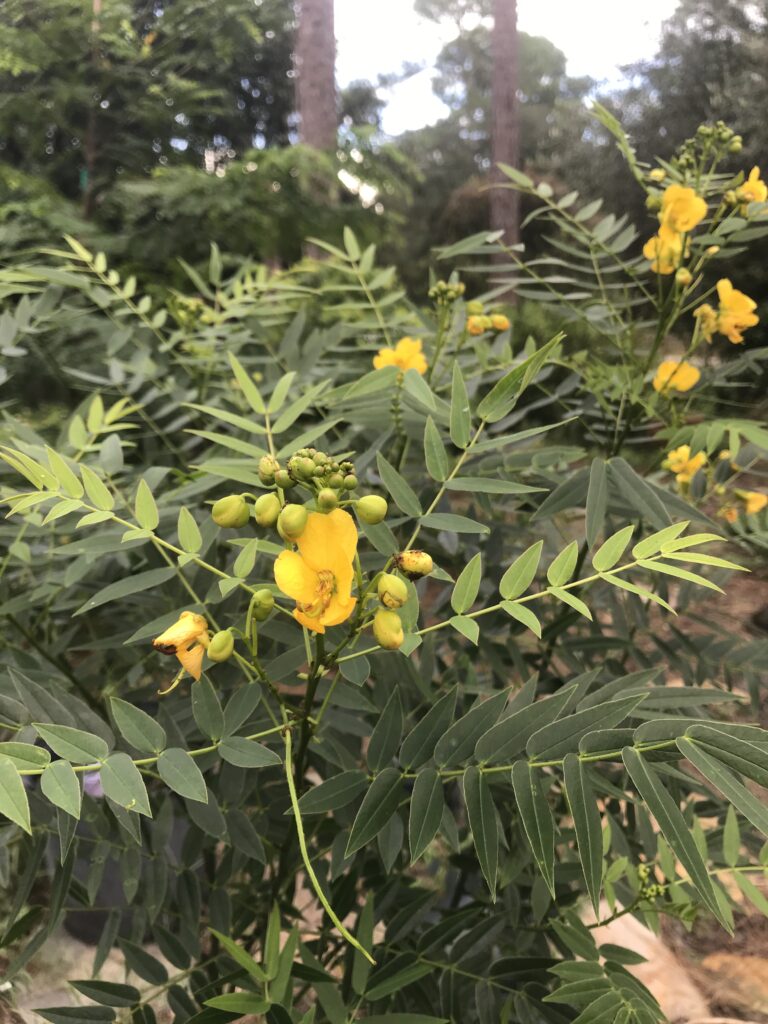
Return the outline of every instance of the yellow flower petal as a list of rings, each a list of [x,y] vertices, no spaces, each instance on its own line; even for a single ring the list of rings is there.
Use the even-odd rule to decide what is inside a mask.
[[[347,563],[350,567],[357,549],[358,534],[355,523],[351,515],[342,509],[336,509],[327,514],[313,512],[309,513],[306,526],[297,543],[301,556],[309,566],[317,572],[327,569],[338,575],[336,571],[337,563]]]
[[[701,376],[700,371],[694,366],[686,361],[676,360],[665,360],[659,365],[653,380],[653,388],[658,392],[674,391],[679,392],[687,392],[697,384]]]
[[[318,585],[318,575],[299,554],[293,551],[286,550],[280,553],[274,564],[274,575],[276,583],[282,592],[294,600],[304,604],[311,604],[315,597],[315,593]]]
[[[208,623],[204,616],[188,611],[183,611],[177,621],[153,641],[153,646],[163,653],[174,654],[178,648],[187,646],[206,632],[208,628]]]
[[[205,648],[199,644],[195,644],[190,647],[180,648],[176,653],[179,661],[185,670],[197,680],[199,680],[202,672],[202,665]]]

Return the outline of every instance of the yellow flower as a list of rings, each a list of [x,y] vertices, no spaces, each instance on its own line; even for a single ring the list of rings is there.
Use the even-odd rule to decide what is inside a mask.
[[[490,318],[479,315],[473,315],[468,317],[467,322],[467,330],[470,335],[477,336],[482,335],[487,328],[486,323]]]
[[[293,615],[300,623],[316,633],[324,633],[327,627],[339,624],[349,618],[356,604],[356,598],[351,595],[354,572],[352,563],[356,552],[358,536],[354,521],[347,511],[336,509],[327,514],[313,512],[309,513],[306,527],[297,541],[298,552],[288,550],[281,552],[274,565],[274,576],[279,589],[297,603]]]
[[[667,457],[661,465],[674,473],[679,484],[688,484],[697,471],[707,463],[707,455],[703,452],[699,452],[691,458],[691,450],[689,445],[683,445],[668,453]]]
[[[734,524],[738,519],[739,514],[737,508],[731,505],[724,505],[718,514],[729,523]]]
[[[380,350],[373,360],[374,369],[381,369],[388,366],[395,366],[404,371],[415,369],[419,374],[424,375],[428,367],[427,360],[423,353],[421,341],[410,337],[404,337],[399,340],[394,348],[385,347]]]
[[[761,203],[768,201],[768,186],[760,177],[760,168],[756,165],[752,169],[746,181],[736,189],[736,197],[745,205],[750,203],[757,202]]]
[[[666,171],[661,168],[653,168],[649,173],[649,178],[653,181],[657,183],[663,181],[666,176]]]
[[[185,670],[197,680],[201,676],[203,656],[209,641],[207,621],[204,616],[188,611],[183,611],[177,621],[153,641],[153,646],[162,654],[175,655]]]
[[[657,369],[653,381],[653,388],[658,392],[665,392],[669,391],[686,392],[692,389],[699,381],[701,374],[697,367],[685,361],[675,360],[664,360]]]
[[[667,186],[662,196],[662,205],[659,218],[662,225],[667,227],[676,232],[685,233],[690,232],[703,220],[707,212],[707,205],[705,200],[696,193],[694,189],[676,184]]]
[[[717,292],[720,299],[717,330],[735,344],[743,342],[743,331],[759,323],[759,317],[753,313],[756,308],[755,301],[733,287],[729,279],[720,279],[717,284]]]
[[[503,331],[509,329],[510,325],[510,320],[505,315],[499,314],[494,314],[490,316],[493,329],[497,331]]]
[[[663,275],[675,272],[683,256],[683,238],[680,233],[663,224],[659,227],[659,232],[646,242],[642,252],[645,258],[651,261],[651,270]]]
[[[738,491],[737,494],[743,500],[745,507],[745,511],[747,515],[756,515],[768,506],[768,494],[752,491]]]

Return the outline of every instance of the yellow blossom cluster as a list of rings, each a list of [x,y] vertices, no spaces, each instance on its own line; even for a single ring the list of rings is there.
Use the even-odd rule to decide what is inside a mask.
[[[717,310],[708,303],[701,304],[693,313],[698,320],[702,334],[707,341],[711,342],[713,335],[719,332],[735,345],[743,342],[743,331],[758,324],[759,318],[755,313],[756,303],[744,293],[734,288],[730,280],[725,278],[719,280],[716,285],[719,302]]]
[[[677,184],[670,184],[662,195],[659,216],[660,225],[657,234],[647,241],[643,250],[644,256],[651,261],[651,268],[654,272],[665,275],[675,273],[686,254],[685,235],[692,231],[704,218],[707,212],[707,202],[691,188]]]
[[[422,341],[407,336],[400,339],[394,347],[382,347],[372,361],[375,369],[380,369],[390,366],[395,366],[404,372],[410,369],[414,369],[421,375],[427,374],[428,364],[422,349]]]

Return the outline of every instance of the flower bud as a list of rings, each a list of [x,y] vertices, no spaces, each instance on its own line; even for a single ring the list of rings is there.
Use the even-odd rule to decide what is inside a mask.
[[[294,482],[288,471],[284,469],[280,469],[275,474],[275,483],[279,488],[284,490],[290,488]]]
[[[691,273],[687,268],[682,267],[677,270],[675,277],[676,283],[682,287],[685,287],[691,284],[693,277]]]
[[[725,192],[724,196],[724,200],[728,205],[735,206],[738,202],[738,198],[737,194],[735,190],[732,189]]]
[[[274,526],[278,519],[281,509],[281,503],[276,493],[270,492],[259,497],[255,503],[254,508],[255,519],[260,526],[266,527],[270,527]]]
[[[381,608],[375,613],[373,624],[373,632],[378,645],[387,650],[396,650],[400,648],[404,640],[404,634],[401,619],[395,611],[387,610]]]
[[[337,490],[343,488],[344,484],[344,476],[339,472],[337,471],[332,473],[330,477],[328,482],[331,487],[337,489]]]
[[[358,480],[356,476],[352,473],[348,473],[344,478],[343,485],[345,489],[351,491],[355,489],[358,485]]]
[[[468,316],[481,316],[484,312],[484,306],[482,302],[478,300],[472,300],[466,303],[466,311]]]
[[[283,539],[293,541],[299,538],[303,533],[307,523],[308,515],[307,509],[303,505],[295,504],[287,504],[280,513],[277,520],[278,531]]]
[[[257,621],[262,622],[266,620],[271,613],[275,604],[275,600],[274,596],[270,590],[264,588],[255,592],[253,599],[253,616]]]
[[[510,325],[510,321],[505,315],[499,314],[495,314],[490,317],[493,329],[497,331],[503,331],[509,329]]]
[[[235,642],[234,637],[231,631],[227,629],[215,633],[209,642],[207,649],[207,654],[210,659],[215,662],[222,662],[228,660],[234,652],[234,646]]]
[[[338,506],[338,496],[334,490],[326,487],[320,490],[316,499],[318,508],[322,511],[331,511]]]
[[[666,176],[666,171],[662,168],[653,168],[649,173],[649,178],[653,181],[658,183],[664,180]]]
[[[387,608],[392,609],[396,609],[403,606],[406,602],[408,598],[408,588],[405,582],[401,578],[390,573],[382,573],[378,580],[377,587],[377,591],[380,602]]]
[[[720,245],[710,245],[705,249],[705,254],[710,257],[716,255],[720,250]]]
[[[240,528],[246,525],[250,517],[250,509],[244,497],[232,494],[222,498],[215,502],[212,508],[211,514],[214,521],[218,526],[225,528]]]
[[[473,336],[479,336],[486,330],[485,321],[487,318],[481,315],[470,315],[467,320],[467,324],[466,325],[468,333]]]
[[[377,525],[383,521],[387,515],[388,507],[386,500],[382,497],[377,495],[366,495],[358,500],[355,507],[359,518],[362,522],[368,525]]]
[[[280,468],[276,459],[270,455],[265,455],[260,460],[258,466],[258,471],[260,479],[265,485],[272,485],[275,481],[275,475]]]
[[[428,553],[420,550],[408,550],[398,554],[395,559],[396,564],[402,573],[410,579],[417,579],[427,575],[432,572],[434,565],[432,558]]]
[[[743,142],[741,136],[735,136],[730,143],[728,148],[728,152],[732,154],[738,154],[742,152],[743,146]]]
[[[649,194],[646,199],[645,203],[646,209],[652,212],[655,212],[661,209],[662,202],[660,196],[656,194]]]

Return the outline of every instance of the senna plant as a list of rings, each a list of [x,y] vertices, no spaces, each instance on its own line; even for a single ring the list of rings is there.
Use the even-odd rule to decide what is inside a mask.
[[[600,325],[588,354],[576,351],[578,299],[531,298],[557,321],[548,343],[524,334],[523,318],[489,291],[472,300],[456,274],[432,284],[429,309],[411,306],[387,268],[348,231],[324,261],[280,273],[232,264],[214,248],[208,268],[189,268],[191,295],[147,293],[75,241],[2,272],[5,332],[29,363],[55,375],[72,408],[56,425],[17,415],[3,425],[3,669],[0,675],[0,866],[3,980],[10,998],[29,987],[27,971],[60,924],[96,942],[91,977],[71,978],[72,1006],[38,1008],[46,1020],[153,1021],[168,1010],[177,1021],[223,1022],[247,1015],[274,1022],[434,1024],[439,1021],[664,1021],[663,1011],[633,974],[634,952],[596,941],[596,927],[628,913],[656,931],[664,918],[736,929],[746,903],[765,913],[768,818],[758,787],[768,784],[768,732],[753,724],[768,661],[767,643],[717,625],[724,588],[757,552],[762,509],[723,517],[717,488],[750,479],[766,446],[758,419],[721,417],[711,362],[687,392],[654,387],[679,291],[657,253],[621,258],[635,274],[616,290],[625,334]],[[711,218],[714,192],[669,166],[690,194],[674,216]],[[100,977],[116,946],[127,973],[120,983]],[[602,248],[572,236],[588,266]],[[490,252],[486,238],[467,242],[456,255]],[[575,222],[599,237],[590,213]]]

